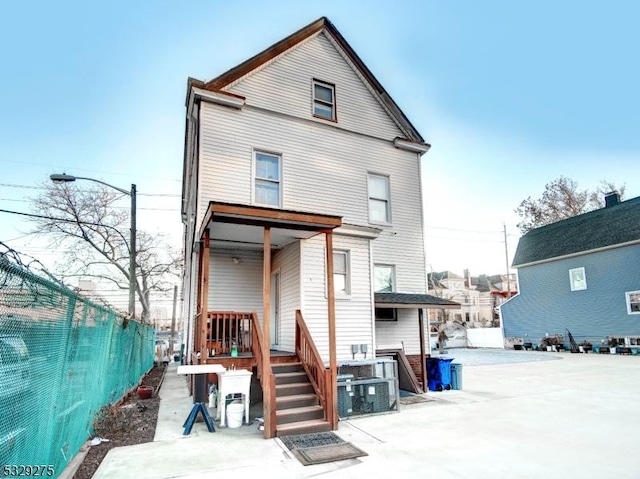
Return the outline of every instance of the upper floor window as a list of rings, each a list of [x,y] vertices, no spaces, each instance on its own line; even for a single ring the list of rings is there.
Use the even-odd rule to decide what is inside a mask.
[[[587,286],[585,269],[586,268],[583,267],[579,268],[569,269],[571,291],[587,290]]]
[[[626,300],[627,304],[628,314],[640,314],[640,291],[635,291],[631,292],[626,292]]]
[[[389,177],[378,174],[368,173],[369,216],[369,220],[373,223],[391,223],[391,218],[390,198]]]
[[[282,169],[281,167],[282,159],[280,155],[255,151],[255,180],[254,201],[258,204],[280,207],[281,203],[281,177]]]
[[[391,265],[374,265],[374,292],[395,292],[395,266]]]
[[[313,83],[313,114],[318,117],[334,121],[336,121],[335,96],[335,86],[331,84],[314,80]]]

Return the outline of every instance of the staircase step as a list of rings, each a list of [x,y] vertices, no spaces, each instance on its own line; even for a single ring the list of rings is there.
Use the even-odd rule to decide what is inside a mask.
[[[303,383],[280,384],[276,384],[275,393],[276,391],[276,397],[296,395],[305,394],[310,394],[315,392],[310,382],[305,382]]]
[[[276,409],[278,410],[301,407],[317,405],[320,404],[317,397],[313,392],[308,394],[301,394],[277,397],[276,398]]]
[[[324,409],[319,405],[318,405],[284,409],[276,411],[276,422],[278,425],[296,422],[302,422],[310,420],[320,419],[324,419]]]
[[[308,378],[306,372],[302,371],[298,371],[294,372],[279,372],[275,374],[276,385],[283,384],[301,383],[308,382]]]
[[[315,419],[306,421],[277,425],[276,430],[276,435],[279,436],[316,433],[319,432],[327,432],[331,430],[330,424],[323,419]]]
[[[294,362],[290,363],[285,363],[271,364],[274,374],[293,372],[297,372],[304,371],[304,368],[300,362]]]

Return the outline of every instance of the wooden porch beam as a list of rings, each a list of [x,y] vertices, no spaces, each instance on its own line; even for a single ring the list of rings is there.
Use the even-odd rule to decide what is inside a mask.
[[[421,376],[423,391],[427,392],[428,388],[427,386],[426,363],[425,347],[424,326],[424,322],[423,309],[419,307],[418,312],[419,334],[420,347],[421,369]]]
[[[270,227],[264,227],[263,275],[263,342],[262,346],[263,374],[263,407],[264,429],[264,438],[270,438],[275,436],[275,425],[272,420],[272,411],[277,405],[272,404],[273,390],[275,386],[272,381],[270,354],[270,315],[271,249],[271,231]]]
[[[333,232],[329,231],[325,233],[326,243],[327,281],[328,313],[329,347],[330,371],[330,382],[328,386],[329,392],[329,417],[327,419],[330,423],[333,430],[337,430],[338,426],[337,401],[337,371],[336,348],[336,329],[335,306],[334,274],[333,257]]]

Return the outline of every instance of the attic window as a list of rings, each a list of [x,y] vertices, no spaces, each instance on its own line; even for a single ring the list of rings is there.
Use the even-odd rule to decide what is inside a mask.
[[[579,268],[569,269],[570,283],[571,291],[578,291],[587,289],[587,283],[586,278],[585,269],[586,268],[583,267]]]
[[[316,80],[313,80],[313,115],[320,118],[336,121],[335,106],[335,87],[334,85]]]

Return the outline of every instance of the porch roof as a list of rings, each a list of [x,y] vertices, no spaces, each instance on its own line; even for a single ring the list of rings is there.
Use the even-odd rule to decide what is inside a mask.
[[[211,238],[214,241],[242,244],[249,246],[254,243],[253,238],[253,231],[259,235],[255,238],[255,244],[262,244],[261,234],[257,230],[266,227],[274,229],[274,247],[282,246],[296,239],[307,238],[319,233],[337,228],[342,225],[342,218],[338,216],[265,207],[211,201],[205,215],[199,231],[199,239],[203,238],[206,230],[209,229]],[[214,229],[214,225],[220,226]]]
[[[459,303],[427,294],[411,293],[400,293],[394,292],[386,293],[378,292],[374,294],[375,307],[380,308],[413,309],[423,308],[448,309],[460,309],[461,305]]]

